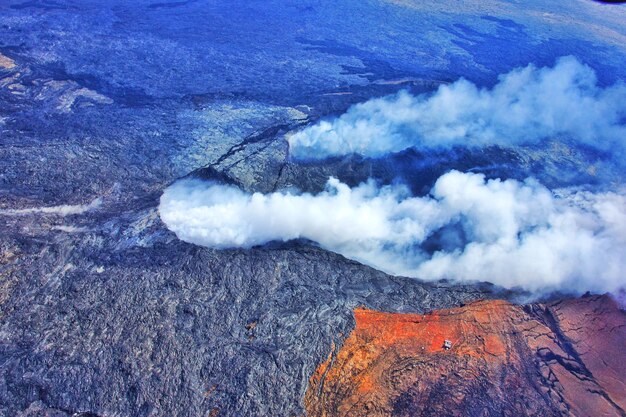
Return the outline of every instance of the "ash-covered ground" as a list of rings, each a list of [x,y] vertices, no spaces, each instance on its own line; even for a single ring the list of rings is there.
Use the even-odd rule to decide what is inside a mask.
[[[350,156],[306,163],[290,160],[286,136],[325,117],[342,114],[350,105],[405,89],[417,95],[464,77],[480,86],[494,86],[499,75],[526,64],[552,65],[559,56],[573,55],[595,70],[601,87],[626,79],[625,8],[581,0],[562,4],[546,1],[511,2],[387,1],[263,1],[179,1],[165,2],[6,0],[0,6],[0,416],[301,416],[309,377],[353,328],[352,310],[359,305],[386,311],[425,312],[483,298],[519,299],[523,295],[484,284],[459,284],[392,277],[324,250],[307,241],[270,244],[250,249],[216,250],[181,242],[160,220],[157,208],[164,188],[186,175],[233,183],[246,190],[266,192],[292,188],[314,192],[322,189],[330,174],[353,186],[372,176],[389,184],[401,176],[417,194],[426,192],[438,176],[451,169],[484,173],[489,176],[523,179],[532,174],[549,187],[622,181],[623,174],[607,163],[611,156],[593,149],[568,147],[557,141],[549,147],[462,149],[426,153],[411,149],[380,159]]]

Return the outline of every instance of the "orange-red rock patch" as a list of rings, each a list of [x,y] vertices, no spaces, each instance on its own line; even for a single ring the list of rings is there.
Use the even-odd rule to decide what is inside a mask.
[[[305,401],[308,416],[372,416],[403,415],[438,416],[442,415],[519,416],[586,415],[623,416],[626,405],[626,316],[608,296],[575,299],[546,305],[519,306],[503,301],[480,301],[462,307],[422,314],[389,313],[359,308],[354,311],[356,326],[341,348],[333,351],[311,378]],[[452,349],[444,350],[444,340],[452,341]]]

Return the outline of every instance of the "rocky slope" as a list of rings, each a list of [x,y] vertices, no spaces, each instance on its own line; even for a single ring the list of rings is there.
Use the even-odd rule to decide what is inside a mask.
[[[163,229],[157,219],[138,236],[127,236],[130,242],[141,242],[139,246],[115,248],[103,232],[87,232],[67,235],[61,232],[42,243],[15,241],[3,251],[1,270],[4,296],[0,305],[0,353],[2,377],[0,381],[0,416],[46,416],[65,417],[74,415],[107,416],[206,416],[213,412],[215,416],[289,416],[302,414],[301,402],[311,374],[327,354],[333,341],[337,344],[354,325],[351,310],[362,303],[384,310],[421,311],[450,307],[479,298],[504,296],[487,286],[423,283],[412,279],[395,278],[306,244],[291,244],[247,250],[216,251],[185,244]]]
[[[352,158],[305,165],[289,161],[284,134],[326,116],[343,113],[349,105],[405,89],[419,94],[462,76],[480,85],[493,83],[499,74],[530,62],[546,66],[562,55],[584,56],[605,84],[626,77],[622,10],[605,13],[602,5],[591,2],[564,4],[537,0],[518,7],[511,3],[419,1],[250,1],[79,0],[7,0],[0,3],[0,416],[154,417],[197,416],[301,416],[310,375],[354,326],[353,309],[359,305],[386,311],[426,313],[479,299],[511,297],[486,284],[456,285],[443,282],[429,283],[389,276],[303,242],[243,250],[217,251],[182,243],[158,220],[158,198],[170,183],[189,174],[212,177],[216,173],[251,191],[265,191],[296,186],[305,190],[319,190],[331,174],[352,184],[372,175],[388,182],[401,175],[419,192],[443,171],[452,167],[510,177],[533,175],[554,186],[594,180],[580,171],[604,156],[585,153],[486,150],[474,154],[461,150],[454,155],[423,155],[408,151],[387,161]]]
[[[626,315],[609,296],[594,296],[550,303],[521,306],[502,301],[477,301],[462,307],[437,311],[426,315],[387,313],[360,308],[355,310],[356,327],[341,347],[332,353],[311,378],[305,401],[308,416],[534,416],[624,416],[626,407],[626,351]],[[443,347],[446,339],[452,341],[452,348],[448,350]]]

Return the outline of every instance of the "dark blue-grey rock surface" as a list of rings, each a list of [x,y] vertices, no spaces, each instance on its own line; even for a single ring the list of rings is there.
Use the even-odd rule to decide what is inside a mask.
[[[181,242],[158,220],[157,204],[163,188],[186,175],[229,180],[248,190],[269,191],[293,186],[310,191],[319,190],[331,174],[353,185],[373,175],[387,182],[403,176],[416,193],[424,192],[438,175],[453,168],[524,178],[531,173],[550,186],[593,182],[586,169],[591,163],[601,168],[604,156],[581,148],[562,154],[534,149],[490,149],[426,155],[411,150],[381,161],[352,157],[302,165],[289,160],[285,134],[326,116],[338,114],[356,102],[406,89],[424,93],[462,76],[484,87],[496,83],[498,75],[523,64],[552,65],[558,56],[575,55],[595,69],[602,85],[626,78],[625,9],[582,0],[561,4],[544,1],[511,2],[327,1],[183,1],[167,2],[6,0],[0,6],[0,416],[301,416],[302,401],[310,374],[353,326],[351,310],[359,304],[382,310],[422,312],[480,298],[513,296],[486,284],[427,283],[386,275],[304,242],[283,243],[247,250],[213,251]]]

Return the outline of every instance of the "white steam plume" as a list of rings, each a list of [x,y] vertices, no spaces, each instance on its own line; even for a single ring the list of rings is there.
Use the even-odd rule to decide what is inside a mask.
[[[323,247],[391,273],[429,279],[486,280],[508,287],[519,286],[532,291],[563,289],[581,291],[615,291],[625,286],[626,255],[626,195],[622,193],[552,192],[535,181],[485,180],[484,176],[453,171],[439,178],[428,197],[412,197],[406,188],[398,185],[379,187],[371,181],[352,189],[331,177],[325,191],[316,195],[282,193],[248,194],[233,186],[189,180],[177,182],[166,190],[161,199],[159,210],[164,223],[184,241],[215,248],[247,247],[275,240],[306,238],[317,242]]]
[[[560,136],[602,149],[623,152],[626,135],[626,85],[621,82],[606,88],[599,87],[593,70],[570,56],[559,59],[553,68],[537,68],[531,65],[500,76],[499,81],[491,90],[479,88],[467,80],[461,79],[450,85],[443,85],[432,95],[413,96],[404,91],[389,97],[373,99],[352,107],[343,115],[333,120],[323,121],[294,134],[289,138],[290,154],[297,159],[318,159],[355,153],[371,157],[375,157],[413,147],[422,148],[443,148],[453,146],[509,145],[534,143],[546,138]]]
[[[15,209],[0,209],[0,216],[4,215],[9,216],[24,216],[34,214],[50,214],[62,216],[65,216],[81,214],[97,209],[102,205],[102,198],[97,198],[90,203],[82,205],[66,205],[50,206]]]

